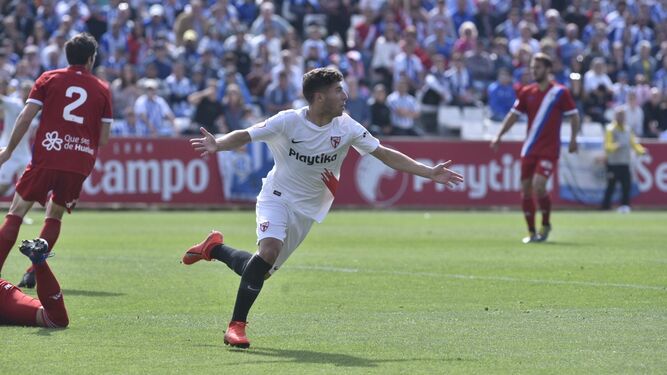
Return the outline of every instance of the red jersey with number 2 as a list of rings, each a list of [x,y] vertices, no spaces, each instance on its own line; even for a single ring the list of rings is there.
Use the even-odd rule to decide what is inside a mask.
[[[94,76],[82,66],[71,66],[67,68],[49,71],[42,74],[35,83],[27,101],[42,106],[42,112],[33,147],[32,167],[72,172],[88,176],[92,170],[98,150],[102,122],[112,123],[112,113],[111,96],[108,84]]]

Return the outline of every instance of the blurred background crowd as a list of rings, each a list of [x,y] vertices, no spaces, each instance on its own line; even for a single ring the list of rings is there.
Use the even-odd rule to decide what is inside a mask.
[[[24,81],[35,80],[41,72],[67,66],[63,45],[69,37],[86,30],[99,41],[100,46],[94,74],[110,83],[114,108],[113,136],[168,137],[198,133],[199,125],[216,134],[246,127],[281,110],[306,105],[301,93],[301,75],[314,67],[335,66],[345,75],[349,114],[377,135],[458,135],[442,130],[438,113],[442,107],[483,108],[485,121],[501,121],[513,104],[517,90],[532,81],[528,66],[532,54],[542,50],[554,60],[554,79],[570,88],[585,121],[605,125],[611,120],[610,109],[624,104],[627,123],[639,137],[667,139],[667,0],[290,0],[276,1],[234,0],[18,1],[0,0],[1,21],[0,79],[2,95],[12,95]]]

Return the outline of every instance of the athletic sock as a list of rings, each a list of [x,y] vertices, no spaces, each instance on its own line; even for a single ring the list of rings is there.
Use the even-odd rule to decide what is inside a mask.
[[[550,225],[550,218],[551,204],[550,195],[548,194],[539,198],[538,197],[538,202],[540,209],[542,213],[542,225],[545,226]]]
[[[57,280],[50,269],[47,262],[42,262],[33,266],[35,271],[36,283],[36,290],[40,301],[44,309],[45,322],[50,326],[54,325],[61,328],[67,327],[69,321],[61,289]]]
[[[19,230],[23,220],[22,217],[16,215],[8,214],[6,217],[2,227],[0,227],[0,272],[8,255],[15,243],[18,236]]]
[[[218,260],[226,264],[231,269],[240,276],[242,276],[245,268],[252,256],[252,254],[248,252],[234,249],[224,244],[217,245],[212,248],[210,254],[211,258]]]
[[[532,196],[524,196],[522,202],[522,207],[525,219],[530,233],[535,233],[535,215],[536,209],[534,200]]]
[[[53,218],[46,218],[44,224],[40,233],[39,237],[47,241],[49,247],[49,251],[52,251],[59,236],[61,227],[61,220]]]
[[[247,316],[263,285],[267,272],[271,269],[272,265],[266,262],[259,256],[255,254],[249,261],[242,275],[240,285],[238,291],[232,318],[233,321],[247,321]]]

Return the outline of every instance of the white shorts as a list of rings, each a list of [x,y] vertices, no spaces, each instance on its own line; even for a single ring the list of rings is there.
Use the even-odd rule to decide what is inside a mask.
[[[30,158],[27,159],[18,157],[12,157],[0,166],[0,185],[8,185],[14,183],[16,180],[17,175],[19,175],[23,172],[30,161]]]
[[[275,238],[283,242],[283,246],[279,255],[273,267],[268,273],[271,274],[278,270],[287,259],[296,249],[305,238],[313,224],[314,220],[298,213],[293,210],[283,201],[279,199],[267,200],[257,201],[256,208],[256,223],[257,243],[265,238]]]

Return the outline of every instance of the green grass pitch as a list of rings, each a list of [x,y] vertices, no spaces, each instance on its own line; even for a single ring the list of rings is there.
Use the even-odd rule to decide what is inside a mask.
[[[322,225],[315,225],[304,243],[273,278],[267,282],[250,315],[248,333],[253,346],[247,351],[231,350],[223,344],[222,335],[230,316],[239,280],[223,263],[215,262],[183,266],[179,261],[184,250],[215,228],[223,231],[227,244],[254,251],[254,212],[104,212],[82,211],[66,217],[51,265],[61,283],[70,315],[71,327],[63,330],[0,326],[0,375],[51,374],[485,374],[606,374],[667,373],[667,212],[634,212],[629,215],[593,212],[554,212],[554,230],[548,244],[523,245],[524,226],[520,212],[470,212],[334,211]],[[11,252],[2,276],[16,283],[28,261],[15,249]],[[38,219],[34,225],[21,228],[20,239],[36,237],[42,223]]]

